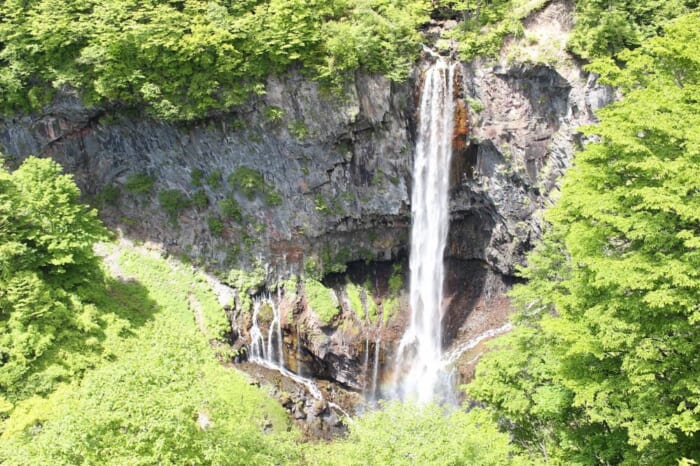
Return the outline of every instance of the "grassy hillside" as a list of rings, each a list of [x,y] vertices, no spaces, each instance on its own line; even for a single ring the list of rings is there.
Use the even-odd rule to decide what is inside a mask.
[[[222,366],[215,357],[206,336],[199,329],[205,326],[210,333],[220,324],[216,298],[203,280],[184,266],[179,266],[139,249],[120,250],[112,244],[108,261],[112,270],[123,275],[111,282],[98,306],[105,305],[105,329],[100,354],[94,354],[93,367],[43,397],[37,395],[3,407],[5,414],[1,425],[0,462],[10,465],[111,464],[267,464],[293,461],[297,452],[286,416],[282,408],[258,388],[251,386],[243,373]],[[203,318],[198,326],[194,310]]]

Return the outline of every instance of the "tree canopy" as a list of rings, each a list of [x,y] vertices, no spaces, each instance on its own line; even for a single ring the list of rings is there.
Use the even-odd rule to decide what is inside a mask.
[[[339,85],[356,69],[385,74],[394,79],[404,79],[421,40],[416,27],[427,20],[427,3],[423,0],[249,0],[243,1],[203,0],[138,1],[120,0],[7,0],[0,16],[0,99],[4,110],[35,110],[48,101],[56,90],[76,90],[88,104],[145,105],[151,115],[167,120],[189,120],[206,116],[209,112],[227,110],[246,101],[251,94],[263,92],[266,77],[294,66],[329,85]]]
[[[88,339],[98,327],[96,310],[84,291],[93,284],[102,282],[100,267],[92,249],[95,241],[106,237],[106,231],[97,218],[96,212],[79,203],[80,192],[69,175],[62,174],[60,166],[49,159],[28,158],[20,168],[11,174],[0,167],[0,395],[12,399],[49,390],[55,382],[71,375],[82,366],[81,358],[51,358],[78,333]]]

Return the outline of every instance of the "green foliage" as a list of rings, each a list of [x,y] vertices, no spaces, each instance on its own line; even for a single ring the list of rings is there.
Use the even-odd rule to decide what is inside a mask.
[[[275,106],[268,106],[263,110],[263,114],[267,121],[271,123],[277,122],[283,118],[285,113],[283,109]]]
[[[191,175],[191,182],[192,186],[197,187],[202,187],[203,182],[204,178],[204,172],[200,169],[196,168],[192,170]]]
[[[77,89],[88,103],[115,103],[145,107],[149,114],[168,120],[191,120],[244,103],[250,95],[263,93],[267,76],[300,65],[305,73],[324,82],[337,85],[358,68],[385,74],[393,79],[406,78],[410,64],[418,52],[420,40],[416,27],[428,20],[424,0],[361,0],[349,1],[327,0],[213,1],[129,2],[113,0],[102,2],[79,0],[41,0],[13,1],[4,3],[0,27],[0,100],[5,110],[37,109],[51,98],[56,89],[71,87]]]
[[[269,190],[265,192],[264,200],[265,198],[265,203],[270,206],[278,206],[282,204],[283,200],[280,194],[273,190]]]
[[[213,235],[217,236],[221,236],[224,231],[224,224],[223,220],[219,217],[215,216],[211,216],[207,218],[207,224],[209,229]]]
[[[398,298],[394,297],[389,297],[383,300],[382,307],[382,318],[384,324],[386,325],[392,316],[396,314],[399,309],[399,302]]]
[[[92,248],[95,242],[106,237],[106,231],[97,218],[97,212],[79,204],[80,193],[70,176],[61,174],[61,166],[50,160],[30,157],[12,174],[0,168],[0,291],[0,399],[15,400],[50,391],[55,384],[85,368],[90,353],[100,351],[100,322],[91,287],[99,288],[102,276]],[[63,356],[57,358],[58,350]],[[79,346],[85,354],[81,356]]]
[[[291,125],[290,123],[289,129],[293,136],[299,140],[303,140],[305,138],[309,135],[309,130],[303,120],[295,120]]]
[[[365,318],[365,311],[363,302],[361,296],[361,288],[353,283],[348,283],[345,288],[349,303],[351,308],[358,318],[363,322]]]
[[[210,174],[206,176],[206,182],[211,189],[215,190],[219,189],[222,185],[222,173],[220,169],[214,169]]]
[[[162,190],[158,193],[158,197],[161,208],[165,211],[172,220],[176,219],[179,214],[186,208],[190,207],[192,203],[185,193],[178,189]]]
[[[330,247],[325,247],[322,252],[321,256],[322,274],[325,275],[331,273],[344,273],[347,269],[347,263],[352,260],[352,251],[347,248],[341,248],[337,251],[333,251]]]
[[[251,168],[242,166],[236,169],[228,178],[228,182],[230,186],[241,191],[250,200],[254,199],[256,193],[263,190],[265,186],[263,175],[259,172]]]
[[[467,98],[467,104],[469,109],[476,113],[480,113],[485,109],[485,105],[479,100],[474,98]]]
[[[700,275],[700,130],[700,16],[692,14],[668,23],[662,35],[642,43],[637,49],[617,54],[625,65],[619,67],[610,61],[598,61],[594,67],[626,94],[623,100],[599,112],[600,124],[584,131],[598,138],[577,155],[575,166],[566,173],[559,202],[546,216],[551,225],[546,239],[529,258],[529,267],[522,272],[528,283],[515,289],[514,297],[521,307],[519,328],[500,344],[501,349],[485,357],[468,392],[489,404],[523,449],[546,451],[548,458],[558,458],[559,462],[672,465],[682,458],[700,458],[697,437],[700,427],[700,390],[697,357],[700,352]]]
[[[403,274],[402,267],[400,263],[395,263],[392,267],[392,272],[390,276],[388,281],[389,287],[389,294],[396,296],[400,292],[404,285],[403,280]]]
[[[239,307],[243,310],[249,310],[252,305],[251,296],[262,290],[266,282],[266,273],[264,269],[258,266],[251,270],[233,269],[229,271],[226,282],[238,291]]]
[[[367,287],[363,287],[349,282],[345,287],[350,306],[357,316],[360,321],[368,320],[370,323],[374,323],[377,318],[377,306]]]
[[[130,174],[127,179],[125,185],[126,190],[135,194],[140,194],[145,195],[150,193],[155,183],[155,178],[154,178],[146,173],[141,172]]]
[[[384,405],[381,409],[369,413],[351,424],[348,438],[326,445],[309,446],[304,458],[312,465],[334,465],[341,464],[350,466],[374,464],[391,465],[480,465],[527,464],[510,455],[507,434],[500,433],[493,422],[479,409],[467,413],[460,411],[446,413],[442,408],[432,405],[421,407],[406,403],[392,402]]]
[[[104,343],[110,354],[99,366],[87,372],[82,380],[76,379],[69,385],[64,385],[45,398],[35,397],[17,403],[9,418],[3,419],[0,446],[0,462],[9,465],[76,464],[279,464],[297,461],[297,453],[284,411],[278,404],[250,384],[242,374],[220,365],[213,356],[208,339],[227,326],[226,318],[206,282],[186,268],[134,250],[117,256],[121,270],[136,281],[129,284],[117,282],[110,299],[129,309],[120,314],[120,321],[111,322],[107,328],[122,327],[119,333]],[[130,293],[134,286],[146,287],[147,293],[141,297]]]
[[[548,2],[545,0],[496,0],[488,2],[476,1],[462,1],[458,2],[448,1],[440,1],[437,5],[445,5],[460,13],[463,19],[457,28],[449,32],[444,36],[457,40],[460,58],[464,60],[470,60],[478,56],[494,56],[498,54],[506,37],[510,35],[519,36],[523,34],[522,20],[535,11],[543,7]]]
[[[330,215],[331,211],[324,197],[320,192],[314,196],[314,206],[315,210],[325,215]]]
[[[304,275],[309,278],[317,280],[321,280],[323,277],[323,268],[315,256],[311,256],[304,258]]]
[[[291,275],[290,277],[283,281],[278,283],[278,287],[282,287],[286,296],[296,295],[298,287],[299,282],[299,278],[295,275]]]
[[[697,0],[611,0],[603,2],[599,0],[576,0],[576,21],[572,36],[568,45],[571,51],[585,59],[613,56],[626,49],[637,47],[644,40],[658,35],[667,21],[687,13],[697,8],[698,4]]]
[[[282,198],[276,191],[274,187],[265,182],[263,175],[258,171],[248,167],[243,166],[236,169],[228,178],[228,182],[230,186],[242,192],[249,200],[253,200],[258,194],[262,194],[265,201],[268,205],[273,206],[282,204]]]
[[[304,289],[308,304],[311,309],[318,317],[321,322],[328,325],[340,311],[339,304],[335,293],[332,289],[325,287],[321,282],[307,277],[304,281]]]
[[[200,189],[194,192],[191,203],[194,206],[200,208],[204,208],[208,205],[209,201],[208,197],[205,191]]]
[[[111,184],[106,184],[101,190],[98,194],[96,198],[99,205],[107,205],[114,206],[119,199],[121,192],[118,188]]]
[[[234,199],[225,199],[219,202],[219,208],[223,217],[226,219],[231,220],[238,222],[242,221],[242,214],[239,206]]]
[[[419,0],[358,0],[346,3],[347,7],[345,14],[334,21],[327,21],[322,24],[320,34],[323,39],[325,55],[315,63],[316,74],[323,82],[339,86],[351,72],[359,68],[372,72],[384,74],[393,80],[402,81],[408,76],[412,62],[419,48],[421,38],[416,28],[428,21],[427,14],[428,2]]]

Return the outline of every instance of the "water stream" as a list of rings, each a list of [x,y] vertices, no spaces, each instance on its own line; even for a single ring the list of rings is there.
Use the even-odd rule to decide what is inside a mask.
[[[310,395],[317,400],[323,400],[324,398],[321,391],[314,381],[293,372],[284,367],[284,358],[280,311],[277,303],[280,299],[279,294],[277,301],[269,295],[261,295],[253,299],[253,308],[252,325],[249,333],[251,338],[250,351],[250,361],[261,366],[278,372],[298,384],[304,386]],[[260,312],[267,309],[273,314],[266,339],[259,326]],[[329,407],[341,413],[348,421],[352,422],[350,416],[342,407],[335,403],[327,401]]]
[[[453,98],[454,66],[441,57],[426,71],[419,111],[419,125],[413,175],[411,244],[410,255],[410,293],[411,321],[400,342],[397,354],[395,373],[398,377],[395,389],[399,398],[413,398],[421,404],[441,396],[440,392],[449,391],[447,376],[442,369],[442,338],[441,323],[444,274],[443,259],[449,224],[449,171],[452,153],[453,119],[454,109]]]

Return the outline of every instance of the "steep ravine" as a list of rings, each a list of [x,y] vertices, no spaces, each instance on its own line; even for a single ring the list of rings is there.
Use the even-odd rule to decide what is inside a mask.
[[[99,208],[106,223],[130,239],[141,240],[174,255],[181,255],[226,277],[228,269],[262,270],[266,287],[273,291],[278,279],[311,273],[325,276],[324,282],[336,291],[340,313],[326,324],[310,310],[303,282],[286,291],[281,313],[287,367],[297,372],[333,381],[351,391],[363,392],[391,377],[388,367],[405,325],[409,209],[417,99],[427,58],[423,58],[407,83],[396,84],[378,76],[358,74],[339,99],[294,73],[268,79],[266,94],[234,112],[188,126],[158,122],[114,108],[85,108],[74,98],[64,94],[41,114],[3,119],[0,123],[0,150],[15,164],[32,153],[58,160]],[[541,232],[541,212],[557,193],[557,180],[570,164],[578,139],[576,127],[595,121],[593,111],[613,99],[612,92],[569,61],[556,66],[500,62],[462,63],[456,76],[454,149],[450,200],[451,222],[447,248],[447,282],[443,338],[445,347],[504,324],[509,305],[504,295],[514,280],[514,271]],[[248,339],[249,314],[233,307],[229,312],[240,329],[232,343],[243,351]],[[361,296],[367,314],[362,319],[350,303],[347,281],[363,285]],[[404,276],[393,305],[400,310],[384,323],[395,275]],[[373,300],[379,318],[369,318]],[[375,358],[381,367],[373,377]],[[264,286],[241,291],[260,292]],[[299,412],[298,401],[289,404]]]

